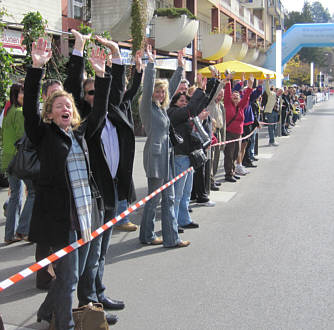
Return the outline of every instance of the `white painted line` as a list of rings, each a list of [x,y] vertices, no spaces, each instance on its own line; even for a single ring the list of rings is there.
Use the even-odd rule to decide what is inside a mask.
[[[261,159],[271,159],[273,155],[274,154],[259,154],[255,156],[258,158]]]
[[[216,191],[211,191],[210,194],[210,200],[214,201],[215,202],[225,202],[225,203],[230,201],[236,194],[236,192],[217,191]]]
[[[4,324],[4,326],[5,330],[35,330],[32,328],[22,327],[6,324]]]

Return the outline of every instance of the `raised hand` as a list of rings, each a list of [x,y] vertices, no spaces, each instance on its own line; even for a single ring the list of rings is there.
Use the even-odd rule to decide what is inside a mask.
[[[205,108],[198,116],[202,121],[206,119],[209,115],[209,110],[208,112]]]
[[[248,79],[248,86],[249,88],[253,88],[254,78],[253,74],[252,76],[251,74],[250,77]]]
[[[33,63],[32,66],[34,68],[40,68],[44,66],[50,59],[52,55],[52,53],[51,49],[47,49],[47,40],[43,39],[44,38],[40,38],[36,41],[38,42],[34,42],[33,41],[31,54]]]
[[[84,35],[77,31],[78,30],[72,29],[71,30],[72,34],[74,35],[75,39],[74,49],[79,50],[77,51],[83,52],[85,44],[90,38],[91,36],[91,34],[87,35]]]
[[[142,50],[138,50],[135,55],[135,64],[137,72],[140,73],[142,69],[142,60],[143,52]]]
[[[203,75],[199,73],[198,75],[197,73],[197,82],[198,88],[200,88],[204,91],[206,90],[207,78],[202,76]]]
[[[89,59],[90,62],[95,72],[98,77],[104,77],[105,69],[105,64],[106,56],[104,50],[105,49],[101,49],[98,47],[94,48],[96,49],[92,49],[92,53],[90,58]]]
[[[148,61],[151,63],[154,63],[156,58],[156,53],[155,49],[152,53],[152,46],[149,44],[147,44],[146,51],[148,57]]]
[[[179,67],[183,67],[183,68],[185,67],[185,63],[184,56],[185,52],[183,48],[182,50],[178,51],[178,65]]]
[[[110,49],[114,58],[120,58],[121,56],[118,44],[115,42],[99,36],[95,36],[96,40],[102,44]]]

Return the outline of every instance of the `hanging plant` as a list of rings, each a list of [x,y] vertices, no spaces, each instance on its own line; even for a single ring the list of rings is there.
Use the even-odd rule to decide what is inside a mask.
[[[185,15],[190,19],[196,20],[197,19],[195,15],[194,15],[186,8],[178,8],[173,7],[169,8],[160,8],[155,10],[154,15],[160,16],[164,16],[170,18],[174,18],[181,17],[181,15]]]
[[[25,65],[31,65],[32,61],[31,56],[32,43],[37,40],[41,37],[46,38],[46,31],[45,31],[47,24],[47,20],[44,20],[41,14],[37,11],[38,12],[30,12],[26,14],[21,22],[23,26],[23,40],[21,44],[25,46],[27,53],[25,59]]]
[[[132,20],[131,25],[132,47],[132,52],[133,56],[138,50],[143,49],[146,37],[147,17],[147,0],[133,0],[132,5],[131,16]]]

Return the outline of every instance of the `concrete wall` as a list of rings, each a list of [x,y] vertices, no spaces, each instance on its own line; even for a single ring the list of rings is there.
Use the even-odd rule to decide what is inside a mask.
[[[15,23],[20,23],[24,15],[32,11],[39,11],[45,20],[46,19],[48,22],[48,28],[52,29],[61,30],[62,28],[62,14],[61,1],[55,0],[42,0],[44,1],[36,0],[28,0],[30,1],[22,0],[2,0],[1,6],[5,8],[10,16],[5,19]]]

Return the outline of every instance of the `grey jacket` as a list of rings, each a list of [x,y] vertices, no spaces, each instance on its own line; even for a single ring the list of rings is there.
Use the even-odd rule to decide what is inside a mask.
[[[169,165],[173,156],[173,148],[169,136],[169,128],[170,122],[166,110],[159,108],[156,104],[152,102],[152,97],[154,89],[155,77],[156,71],[154,67],[154,63],[148,63],[145,70],[143,86],[143,92],[139,110],[140,115],[147,137],[144,149],[144,153],[143,162],[147,178],[162,178],[166,180],[170,179]],[[183,68],[179,66],[174,73],[169,83],[169,94],[171,98],[173,96],[181,80]]]

